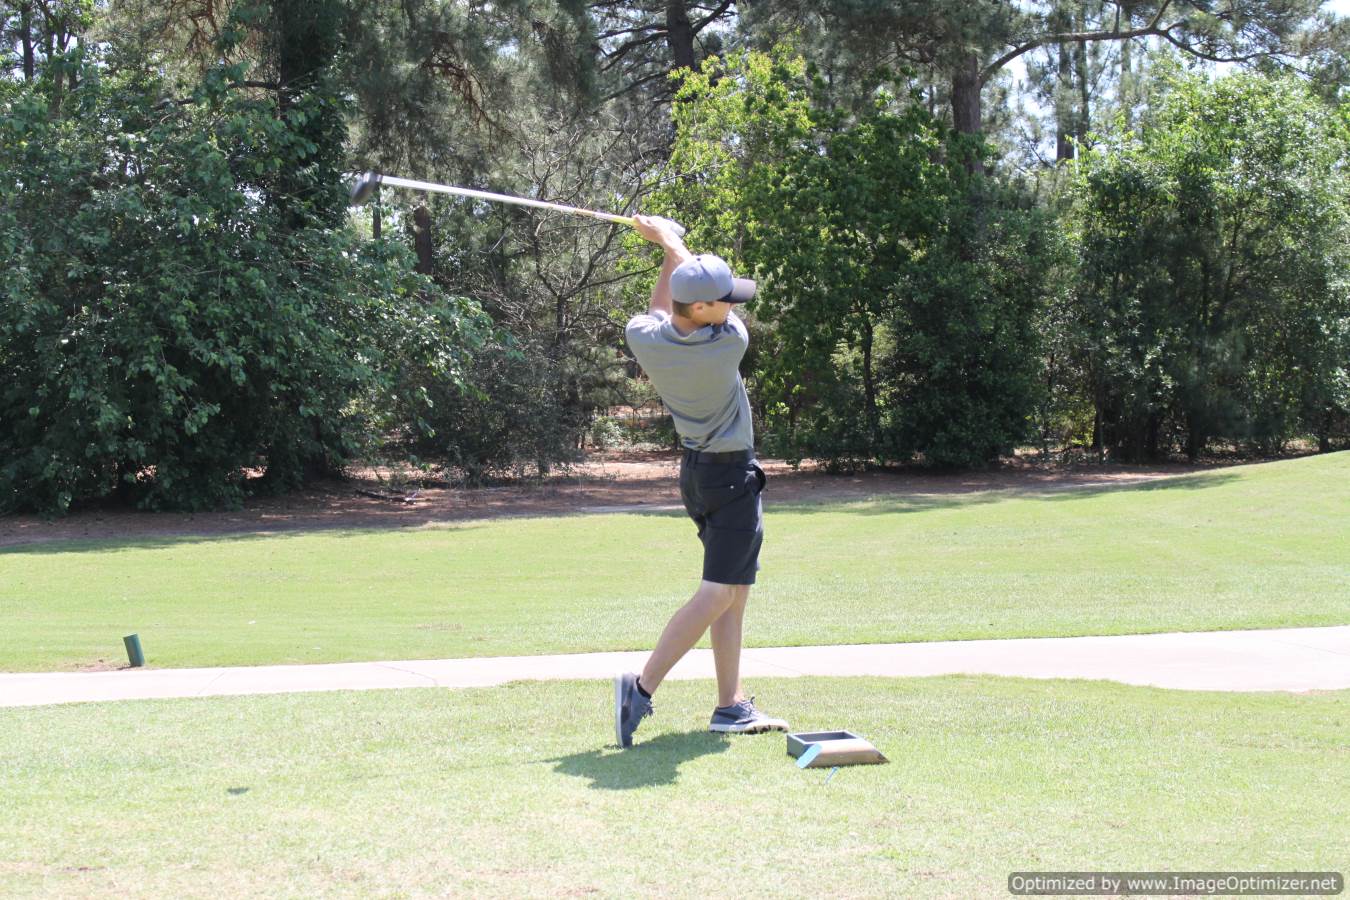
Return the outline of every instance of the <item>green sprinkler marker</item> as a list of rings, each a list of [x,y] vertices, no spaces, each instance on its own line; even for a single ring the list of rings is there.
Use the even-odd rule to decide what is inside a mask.
[[[131,667],[143,667],[145,662],[140,640],[138,633],[124,636],[124,644],[127,652]]]

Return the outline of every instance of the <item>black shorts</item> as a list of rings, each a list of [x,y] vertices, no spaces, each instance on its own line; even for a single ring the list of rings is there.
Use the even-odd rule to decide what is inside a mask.
[[[687,452],[680,469],[681,496],[686,510],[698,528],[698,535],[704,546],[703,580],[721,584],[746,585],[755,584],[759,553],[763,540],[763,519],[760,495],[766,483],[766,475],[755,461],[716,463],[692,460]]]

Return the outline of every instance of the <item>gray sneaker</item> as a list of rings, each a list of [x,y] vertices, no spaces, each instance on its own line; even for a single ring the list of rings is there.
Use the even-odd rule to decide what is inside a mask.
[[[789,726],[785,720],[769,717],[755,708],[753,697],[730,706],[714,708],[709,728],[709,732],[732,733],[758,733],[772,731],[787,732]]]
[[[618,744],[621,748],[630,748],[632,744],[632,736],[642,718],[653,714],[653,706],[650,699],[643,697],[637,687],[638,675],[630,673],[615,675],[615,731]]]

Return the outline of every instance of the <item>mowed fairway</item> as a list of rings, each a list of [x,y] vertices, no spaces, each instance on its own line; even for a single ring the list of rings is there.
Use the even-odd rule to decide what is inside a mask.
[[[893,761],[885,766],[799,771],[785,754],[782,735],[725,738],[705,733],[712,683],[670,682],[631,751],[614,750],[608,683],[531,683],[484,690],[424,690],[138,702],[0,711],[0,896],[290,897],[453,896],[875,896],[960,898],[1005,896],[1008,874],[1016,870],[1344,870],[1350,837],[1343,801],[1350,795],[1350,692],[1315,695],[1187,693],[1087,682],[952,677],[933,679],[764,679],[755,684],[766,705],[804,729],[847,726],[872,739]]]
[[[866,502],[774,505],[770,485],[763,570],[748,613],[747,644],[758,646],[1204,630],[1350,623],[1350,452],[1221,470],[1133,487],[881,497]],[[61,670],[124,658],[120,638],[133,630],[141,635],[150,665],[169,667],[576,652],[650,648],[665,620],[695,587],[700,557],[690,522],[673,513],[488,520],[415,529],[328,531],[282,535],[43,544],[0,550],[0,613],[5,623],[0,670]]]

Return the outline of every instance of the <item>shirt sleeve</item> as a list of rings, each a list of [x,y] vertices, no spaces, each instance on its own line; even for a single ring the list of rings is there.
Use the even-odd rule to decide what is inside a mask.
[[[654,314],[650,313],[636,315],[630,319],[625,328],[625,336],[630,346],[636,352],[637,347],[650,345],[657,340],[663,324],[669,316],[659,312]]]
[[[742,320],[733,311],[728,313],[726,324],[731,332],[736,335],[742,344],[748,348],[749,338],[748,330]]]

